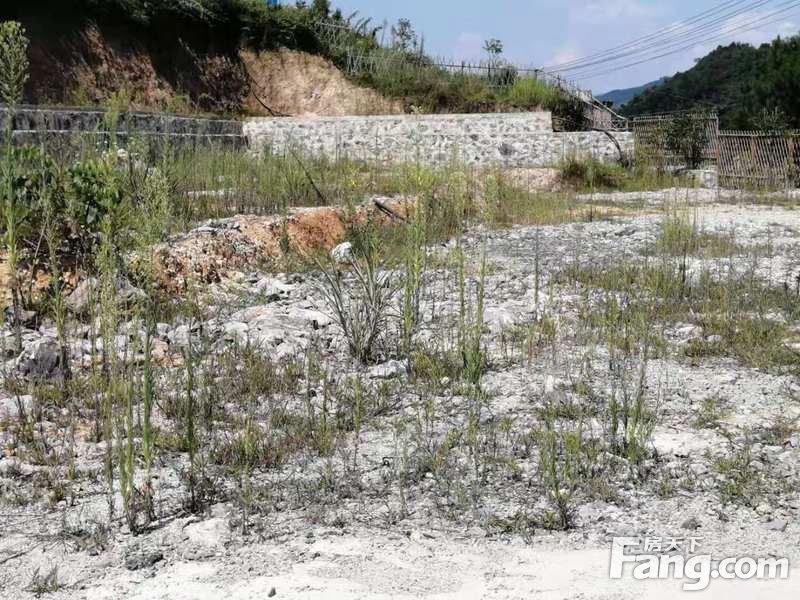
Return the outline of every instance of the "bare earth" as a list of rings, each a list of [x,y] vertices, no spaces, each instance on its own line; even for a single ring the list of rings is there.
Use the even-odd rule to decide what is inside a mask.
[[[508,531],[496,524],[545,506],[542,495],[509,475],[491,475],[477,503],[464,510],[432,477],[423,477],[400,496],[392,472],[414,432],[397,428],[397,423],[418,413],[414,396],[365,426],[355,455],[340,458],[360,465],[357,483],[344,476],[336,494],[315,496],[305,504],[282,496],[246,538],[234,526],[237,508],[229,503],[213,505],[203,517],[172,513],[143,535],[132,537],[118,524],[103,547],[87,549],[65,532],[103,518],[105,503],[101,483],[87,482],[71,504],[5,507],[0,513],[0,598],[29,599],[31,575],[57,566],[61,589],[45,597],[57,599],[240,600],[255,598],[302,599],[670,599],[679,597],[681,581],[612,581],[608,575],[612,536],[700,537],[702,551],[717,559],[729,556],[788,557],[795,568],[787,581],[715,581],[698,598],[783,600],[798,597],[800,555],[800,439],[796,433],[774,445],[758,443],[753,452],[770,485],[756,508],[721,503],[709,466],[714,456],[727,451],[729,441],[716,430],[695,425],[701,401],[716,395],[730,406],[721,423],[733,438],[766,426],[778,415],[800,418],[800,382],[795,375],[743,366],[730,358],[708,358],[696,365],[677,352],[693,334],[688,325],[665,332],[674,352],[650,363],[646,388],[662,398],[652,444],[657,454],[652,481],[640,487],[622,484],[617,501],[595,499],[579,504],[576,528],[568,532]],[[660,215],[646,214],[587,223],[474,231],[462,240],[467,254],[476,264],[484,247],[490,267],[485,310],[492,366],[482,382],[494,418],[526,423],[544,396],[569,393],[571,374],[587,359],[587,377],[601,388],[608,359],[602,348],[570,347],[567,333],[557,349],[547,350],[527,364],[503,359],[503,331],[531,320],[543,306],[569,333],[583,299],[573,287],[549,284],[569,260],[611,265],[641,259],[643,249],[657,237]],[[288,328],[270,351],[279,354],[305,346],[312,329],[330,343],[324,361],[346,366],[344,345],[311,283],[288,274],[270,279],[278,297],[265,304],[263,295],[253,294],[237,313],[216,319],[220,337],[239,331],[264,332],[264,323]],[[800,275],[800,212],[789,208],[706,202],[694,208],[705,230],[734,234],[741,246],[759,246],[769,239],[774,255],[758,271],[777,287]],[[264,483],[315,481],[324,476],[329,461],[306,456],[264,479]],[[0,459],[1,488],[26,492],[39,468],[10,458]],[[442,399],[434,438],[465,426],[462,400],[457,394]],[[158,506],[170,507],[181,488],[167,456],[161,461]],[[246,296],[259,279],[243,272],[211,287],[213,293]],[[444,297],[440,275],[432,273],[426,312],[446,311],[457,299]],[[76,445],[79,463],[98,467],[102,449],[87,440]],[[696,487],[658,495],[657,482],[679,482],[689,473],[696,474]],[[533,247],[540,246],[541,304],[534,301]],[[468,477],[469,468],[454,467],[454,481]],[[387,380],[387,374],[374,370],[368,375],[376,382]],[[513,453],[513,442],[499,439],[502,452]],[[402,389],[404,372],[388,376]],[[525,473],[534,466],[520,457],[519,466]],[[169,333],[164,344],[175,345],[179,336]],[[691,259],[690,270],[701,267],[699,259]]]
[[[335,65],[321,57],[302,52],[284,49],[276,51],[256,53],[243,50],[241,57],[254,84],[254,92],[262,102],[277,113],[295,116],[333,116],[402,114],[403,108],[399,102],[384,98],[372,89],[361,87],[347,79]],[[247,107],[255,114],[266,114],[262,104],[251,95],[246,100]]]

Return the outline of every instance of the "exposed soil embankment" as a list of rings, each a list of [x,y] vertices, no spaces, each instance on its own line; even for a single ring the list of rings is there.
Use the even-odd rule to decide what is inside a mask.
[[[413,201],[380,199],[349,212],[345,207],[319,207],[294,209],[286,216],[263,216],[243,215],[225,219],[210,221],[191,231],[156,248],[156,269],[161,285],[168,291],[181,292],[190,282],[205,284],[219,282],[230,272],[255,268],[266,260],[282,257],[287,251],[303,256],[311,256],[318,252],[327,251],[345,240],[348,232],[353,226],[368,220],[376,225],[386,225],[404,218],[413,210]]]
[[[56,22],[42,23],[38,16],[22,19],[31,40],[30,50],[31,74],[26,93],[26,101],[33,104],[78,105],[107,105],[113,103],[124,109],[157,110],[181,113],[198,111],[221,114],[341,116],[367,114],[393,114],[402,112],[401,103],[384,98],[373,90],[361,87],[348,80],[334,64],[320,56],[284,49],[256,53],[214,40],[198,39],[180,35],[154,37],[151,31],[110,24],[99,25],[90,21],[60,25]]]
[[[283,49],[278,51],[256,53],[244,50],[240,55],[249,75],[253,92],[246,99],[246,109],[253,114],[261,114],[265,111],[262,102],[278,114],[332,116],[389,114],[403,113],[401,102],[388,100],[373,90],[359,86],[347,79],[333,63],[321,57],[302,52]]]
[[[10,305],[12,301],[11,288],[11,273],[8,266],[7,257],[4,252],[0,252],[0,308],[5,307]]]

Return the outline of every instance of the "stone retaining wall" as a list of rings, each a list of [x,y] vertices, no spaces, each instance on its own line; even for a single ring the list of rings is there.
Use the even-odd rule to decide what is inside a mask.
[[[245,121],[244,132],[253,151],[268,150],[275,153],[285,153],[291,148],[316,156],[385,162],[420,161],[427,164],[440,164],[455,160],[472,165],[487,165],[496,164],[512,167],[543,167],[556,165],[568,157],[594,158],[607,162],[619,160],[621,153],[632,154],[634,137],[628,133],[613,133],[616,142],[602,132],[553,132],[550,112],[521,113],[462,115],[411,115],[368,117],[304,118],[258,118]]]
[[[414,115],[313,118],[259,118],[242,121],[179,116],[160,113],[126,113],[119,115],[113,123],[105,111],[99,110],[22,107],[14,114],[14,140],[18,143],[47,143],[67,151],[86,147],[107,145],[113,134],[122,146],[134,139],[144,140],[150,147],[216,145],[227,147],[249,146],[255,152],[268,147],[273,153],[284,153],[292,146],[304,153],[335,159],[344,158],[381,162],[420,161],[427,164],[442,164],[454,160],[471,165],[500,165],[512,167],[541,167],[554,166],[571,156],[594,158],[608,162],[619,160],[621,153],[632,154],[633,136],[627,133],[613,133],[614,141],[602,132],[553,132],[550,112],[453,115]],[[8,113],[0,106],[0,143],[4,135]]]
[[[38,143],[45,141],[61,146],[67,144],[106,143],[113,133],[121,145],[132,139],[142,139],[151,144],[206,145],[217,144],[225,146],[243,146],[246,142],[240,121],[181,116],[162,113],[121,113],[114,119],[104,110],[57,108],[19,107],[13,116],[13,136],[16,143]],[[9,112],[0,106],[0,141],[4,139]]]

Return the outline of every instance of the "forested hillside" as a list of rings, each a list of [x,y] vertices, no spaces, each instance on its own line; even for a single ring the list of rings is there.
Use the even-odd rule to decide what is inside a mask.
[[[676,75],[639,95],[626,105],[624,112],[629,115],[697,108],[715,108],[720,112],[721,127],[737,129],[784,126],[800,129],[800,36],[786,39],[779,39],[758,48],[745,44],[736,43],[718,48],[702,59],[690,70]]]

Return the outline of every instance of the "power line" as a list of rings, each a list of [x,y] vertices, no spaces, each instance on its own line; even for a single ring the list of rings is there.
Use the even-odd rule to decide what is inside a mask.
[[[703,39],[704,42],[713,42],[727,38],[734,34],[745,33],[754,29],[779,22],[787,18],[787,14],[777,18],[772,18],[779,14],[785,13],[800,5],[800,1],[792,0],[790,5],[778,11],[773,12],[758,19],[739,25],[712,37]],[[621,65],[617,65],[608,69],[594,70],[590,69],[570,76],[576,79],[589,79],[663,58],[691,48],[700,40],[693,39],[690,43],[659,54],[652,55],[636,61]]]
[[[758,0],[735,11],[726,13],[701,24],[701,25],[655,40],[650,43],[630,49],[630,50],[606,57],[577,63],[571,66],[557,69],[554,71],[574,71],[631,57],[644,55],[650,51],[661,51],[691,41],[699,40],[714,32],[718,25],[722,24],[760,8],[773,0]],[[788,0],[778,6],[784,6],[792,1]]]
[[[578,73],[571,76],[575,79],[585,80],[612,73],[643,64],[678,53],[696,46],[696,41],[673,50],[622,65],[618,65],[611,68],[599,71],[590,69],[586,72]],[[728,31],[723,34],[706,39],[705,42],[712,42],[725,39],[735,34],[751,31],[761,26],[765,26],[779,22],[786,18],[786,15],[763,23],[764,18],[760,19],[756,22],[752,22]],[[795,2],[795,4],[787,9],[795,8],[800,2]]]
[[[636,48],[645,42],[649,42],[661,38],[668,39],[671,35],[685,33],[685,27],[746,2],[748,0],[728,0],[721,4],[700,13],[683,21],[675,23],[649,34],[620,45],[589,55],[545,67],[549,71],[562,70],[601,57],[608,56],[632,48]],[[752,10],[752,6],[746,6],[745,10]],[[759,4],[770,0],[760,0]]]

